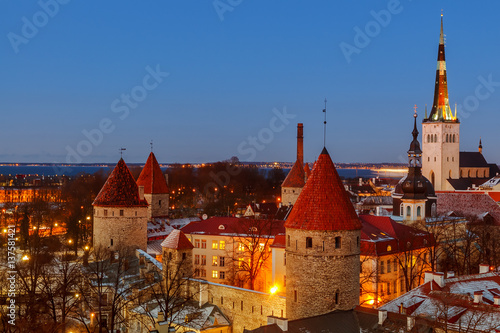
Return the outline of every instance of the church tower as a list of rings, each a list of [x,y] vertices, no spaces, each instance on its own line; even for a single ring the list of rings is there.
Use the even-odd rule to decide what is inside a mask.
[[[120,159],[96,198],[93,203],[94,209],[93,246],[107,248],[113,251],[128,247],[141,249],[146,251],[147,245],[147,202],[144,198],[143,188],[138,186],[123,159]]]
[[[436,190],[451,190],[452,188],[447,179],[457,179],[460,177],[459,156],[459,138],[460,123],[457,117],[455,107],[455,114],[453,115],[449,104],[445,56],[445,50],[443,28],[443,16],[441,13],[441,25],[436,74],[434,98],[432,109],[430,115],[425,117],[422,124],[423,159],[422,169],[423,175],[429,179]]]
[[[305,184],[305,179],[306,177],[304,168],[303,157],[303,124],[298,122],[297,129],[297,158],[292,168],[285,179],[282,184],[281,195],[281,201],[284,206],[294,205],[301,191]]]
[[[323,314],[337,309],[342,310],[350,310],[359,304],[360,238],[361,223],[358,218],[327,150],[324,148],[315,164],[309,177],[285,223],[286,233],[286,298],[287,316],[290,320]]]
[[[169,206],[169,192],[167,183],[165,177],[153,152],[151,152],[143,169],[137,180],[137,186],[144,186],[144,196],[148,203],[148,221],[155,217],[164,217],[168,216]]]
[[[422,175],[422,152],[418,138],[416,105],[415,107],[414,122],[414,127],[412,133],[413,138],[408,151],[408,174],[399,181],[393,194],[393,215],[403,217],[404,223],[411,223],[424,220],[427,217],[436,216],[437,203],[437,199],[432,185],[426,177]]]

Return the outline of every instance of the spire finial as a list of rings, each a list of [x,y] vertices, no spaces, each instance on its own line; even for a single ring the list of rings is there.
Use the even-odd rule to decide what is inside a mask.
[[[480,137],[478,149],[481,154],[482,152],[482,147],[483,149],[482,145],[482,141],[481,137]]]
[[[443,44],[444,46],[444,41],[443,24],[443,9],[441,9],[441,22],[440,39],[440,44]]]
[[[150,143],[151,152],[153,152],[153,140],[151,140]]]
[[[326,123],[327,125],[326,110],[327,101],[326,97],[324,101],[325,103],[325,108],[323,109],[324,115],[324,147],[326,147]]]
[[[412,133],[414,140],[417,140],[419,132],[418,132],[416,120],[418,115],[417,114],[417,106],[415,103],[414,108],[414,128],[412,132]]]
[[[121,157],[122,159],[123,155],[123,151],[127,150],[125,149],[127,148],[123,148],[123,147],[119,149]]]

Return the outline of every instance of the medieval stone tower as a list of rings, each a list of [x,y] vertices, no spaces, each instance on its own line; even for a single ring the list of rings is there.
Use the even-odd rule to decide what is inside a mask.
[[[159,165],[153,152],[151,152],[143,169],[137,180],[137,186],[144,186],[144,196],[148,203],[148,220],[149,220],[155,217],[164,217],[168,216],[169,206],[169,192],[166,179]]]
[[[287,316],[290,320],[323,314],[336,309],[343,310],[350,310],[359,304],[360,236],[361,223],[356,214],[333,163],[325,147],[318,159],[285,224],[286,230],[286,256],[287,260],[286,271],[287,282],[286,291],[286,300]]]
[[[161,244],[163,252],[162,256],[163,266],[163,272],[166,283],[174,283],[184,277],[192,277],[193,273],[193,256],[192,251],[194,247],[190,241],[181,230],[174,229]]]
[[[146,251],[147,245],[147,208],[148,204],[144,198],[143,187],[139,188],[124,161],[120,159],[93,203],[94,211],[93,247],[104,247],[114,251],[123,248],[138,248]]]
[[[303,159],[303,124],[298,122],[297,129],[297,158],[292,168],[285,179],[282,184],[281,195],[281,200],[282,204],[286,206],[290,205],[294,205],[301,191],[305,184],[305,179],[306,177],[304,164]]]
[[[456,109],[454,116],[449,105],[447,81],[443,27],[443,18],[441,14],[441,23],[440,40],[438,50],[438,55],[433,106],[429,116],[425,115],[422,125],[423,159],[422,170],[423,175],[430,180],[435,190],[448,190],[453,188],[446,179],[457,179],[460,177],[459,144],[460,134],[460,123],[456,115]]]

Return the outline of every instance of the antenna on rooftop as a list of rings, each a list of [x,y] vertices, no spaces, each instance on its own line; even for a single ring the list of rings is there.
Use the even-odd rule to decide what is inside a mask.
[[[325,103],[325,108],[323,109],[324,115],[324,147],[326,147],[326,126],[327,122],[326,113],[327,109],[326,108],[327,101],[326,97],[324,101]]]
[[[123,148],[123,147],[119,149],[121,155],[121,159],[123,156],[123,151],[127,150],[125,149],[127,148]]]

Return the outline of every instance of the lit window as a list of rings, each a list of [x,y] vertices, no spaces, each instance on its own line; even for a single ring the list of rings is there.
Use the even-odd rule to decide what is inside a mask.
[[[201,258],[201,265],[206,265],[206,255],[202,255]]]
[[[216,270],[212,271],[212,278],[218,278],[218,271],[214,271]]]
[[[244,264],[244,258],[239,258],[238,260],[238,264],[239,268],[243,268]]]
[[[219,249],[221,250],[225,250],[225,241],[220,241],[219,244]]]
[[[263,252],[265,248],[265,244],[263,243],[259,243],[259,251],[262,252]]]
[[[243,243],[239,243],[238,250],[238,251],[242,252],[245,251],[245,247]]]
[[[204,248],[205,250],[206,246],[206,240],[202,240],[201,243],[201,248]]]
[[[212,241],[212,249],[218,249],[218,241]]]
[[[218,266],[218,258],[217,256],[213,256],[212,265],[213,266]]]
[[[388,245],[387,248],[387,252],[393,251],[392,250],[392,249],[391,245]]]
[[[200,240],[199,239],[195,239],[195,246],[196,248],[200,248]]]

